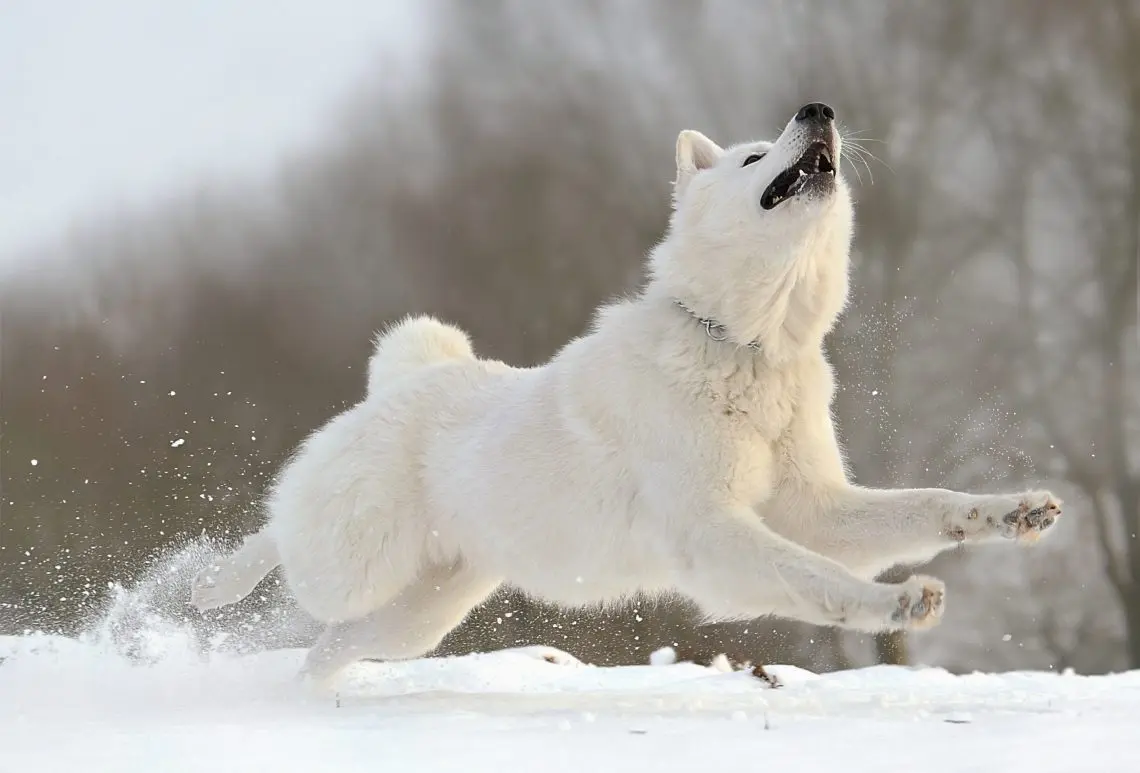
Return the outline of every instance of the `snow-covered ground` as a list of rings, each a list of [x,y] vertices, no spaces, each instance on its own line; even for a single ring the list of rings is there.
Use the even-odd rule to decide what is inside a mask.
[[[0,639],[0,771],[153,773],[251,771],[416,771],[584,771],[734,771],[918,771],[922,773],[945,771],[1139,771],[1140,763],[1140,672],[1101,677],[1031,673],[955,676],[941,670],[878,667],[820,676],[789,667],[771,669],[786,684],[774,691],[746,672],[727,673],[690,664],[599,669],[539,648],[395,664],[359,663],[342,676],[338,696],[307,693],[292,679],[305,653],[292,648],[249,655],[200,655],[175,637],[155,642],[150,665],[133,664],[96,642],[31,634]]]

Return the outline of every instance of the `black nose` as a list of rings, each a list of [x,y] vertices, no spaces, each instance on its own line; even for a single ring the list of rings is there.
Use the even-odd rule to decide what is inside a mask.
[[[817,102],[813,102],[802,107],[797,113],[795,117],[796,121],[801,122],[811,121],[818,123],[827,123],[835,119],[835,113],[833,109],[825,103]]]

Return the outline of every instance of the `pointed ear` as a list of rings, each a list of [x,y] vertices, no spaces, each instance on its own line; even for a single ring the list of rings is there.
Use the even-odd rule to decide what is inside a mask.
[[[723,152],[722,148],[699,131],[691,130],[683,130],[678,136],[676,148],[676,155],[677,175],[675,183],[676,194],[679,194],[683,188],[697,172],[709,168],[715,164]]]

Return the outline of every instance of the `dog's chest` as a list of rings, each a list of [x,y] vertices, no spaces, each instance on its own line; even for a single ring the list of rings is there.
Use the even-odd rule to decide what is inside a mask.
[[[782,371],[757,371],[739,368],[705,384],[704,395],[708,408],[714,415],[714,419],[736,442],[740,440],[773,443],[783,432],[792,418],[799,385],[791,375]]]
[[[717,448],[711,458],[715,459],[715,478],[727,488],[733,498],[756,503],[767,498],[774,480],[775,446],[792,419],[798,384],[783,373],[742,374],[707,384],[704,396],[708,425],[715,428],[714,439]]]

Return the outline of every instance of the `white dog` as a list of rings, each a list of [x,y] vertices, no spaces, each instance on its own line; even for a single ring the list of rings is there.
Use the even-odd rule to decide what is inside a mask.
[[[1047,491],[979,496],[942,489],[873,490],[849,483],[830,415],[834,378],[821,344],[846,303],[853,206],[839,171],[841,142],[830,106],[813,102],[797,112],[776,142],[752,142],[723,149],[699,132],[683,131],[677,140],[673,211],[668,233],[650,254],[650,278],[638,295],[602,308],[590,333],[572,341],[542,367],[522,369],[476,357],[465,332],[427,317],[406,319],[379,337],[370,361],[367,397],[308,437],[277,478],[269,497],[269,522],[235,554],[204,570],[194,581],[191,603],[204,610],[237,601],[278,564],[302,607],[329,626],[308,656],[303,673],[323,680],[358,658],[403,659],[425,654],[503,582],[560,605],[588,605],[642,592],[677,591],[698,602],[710,619],[745,619],[769,615],[869,631],[922,628],[936,623],[943,610],[944,583],[921,575],[895,585],[871,579],[899,562],[923,562],[963,542],[1036,539],[1060,514],[1060,502]]]

